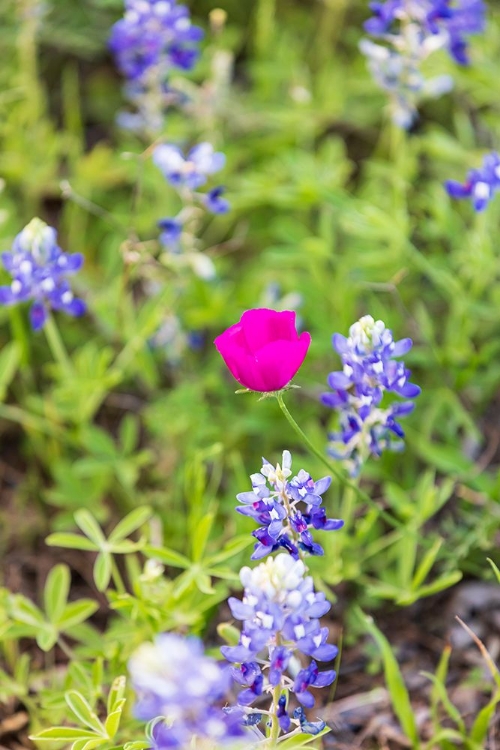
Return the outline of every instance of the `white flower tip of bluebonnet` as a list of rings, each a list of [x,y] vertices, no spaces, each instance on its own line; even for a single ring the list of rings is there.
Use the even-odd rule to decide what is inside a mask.
[[[282,553],[273,558],[269,558],[263,563],[252,569],[246,566],[240,570],[240,580],[248,593],[264,593],[267,598],[274,601],[281,602],[286,600],[290,592],[295,591],[304,582],[305,566],[301,560],[294,560],[288,553]]]
[[[154,14],[158,16],[167,15],[171,10],[171,3],[166,0],[161,0],[155,4],[152,9]]]
[[[166,172],[166,173],[179,172],[184,168],[185,162],[181,152],[177,147],[167,144],[160,144],[154,149],[152,157],[153,161],[161,170]]]
[[[23,252],[31,252],[35,258],[40,255],[42,260],[45,257],[47,250],[55,243],[56,237],[56,230],[48,225],[35,216],[17,236],[16,241],[16,248]]]
[[[377,347],[386,340],[389,333],[389,339],[392,338],[390,334],[387,330],[383,321],[379,320],[375,321],[371,315],[366,315],[361,318],[349,328],[349,346],[363,350],[367,349],[370,350]]]
[[[260,473],[272,484],[277,484],[283,486],[286,484],[286,480],[290,477],[292,473],[291,469],[292,461],[292,457],[290,451],[284,449],[282,456],[282,464],[278,464],[274,467],[268,463],[264,463]]]

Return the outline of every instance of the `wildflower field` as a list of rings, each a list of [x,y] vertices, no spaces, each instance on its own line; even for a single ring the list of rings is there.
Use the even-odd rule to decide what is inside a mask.
[[[500,4],[495,0],[165,0],[0,0],[0,657],[0,750],[217,750],[322,748],[326,750],[500,750],[500,258],[497,240],[500,214]]]

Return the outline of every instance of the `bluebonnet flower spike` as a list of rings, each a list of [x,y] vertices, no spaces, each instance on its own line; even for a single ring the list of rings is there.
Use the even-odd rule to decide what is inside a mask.
[[[449,195],[453,198],[457,199],[470,198],[474,208],[478,212],[483,211],[487,206],[494,196],[495,192],[500,188],[500,157],[498,153],[492,152],[484,157],[482,168],[470,170],[464,184],[451,180],[445,181],[445,187]]]
[[[348,338],[338,333],[333,336],[333,346],[342,359],[342,370],[330,373],[327,383],[333,391],[322,394],[321,401],[339,413],[340,431],[332,434],[329,449],[330,455],[346,462],[351,474],[356,475],[369,454],[379,456],[384,449],[402,449],[404,432],[396,419],[409,413],[415,405],[411,402],[396,402],[383,409],[382,402],[385,393],[389,392],[407,399],[414,399],[420,392],[420,388],[409,381],[410,372],[401,361],[394,359],[407,353],[412,346],[412,341],[408,338],[395,342],[391,332],[381,320],[375,321],[369,314],[351,326]]]
[[[330,685],[337,675],[333,669],[319,672],[316,661],[333,661],[339,650],[327,642],[328,629],[320,626],[319,618],[331,608],[323,593],[314,591],[312,578],[307,576],[304,563],[283,552],[252,569],[245,567],[239,573],[245,591],[242,600],[231,597],[228,601],[234,619],[244,621],[238,645],[226,646],[221,649],[227,660],[233,664],[232,677],[241,688],[237,698],[237,705],[248,714],[253,713],[252,704],[274,696],[277,686],[283,689],[275,709],[281,732],[287,732],[293,723],[304,732],[313,734],[320,730],[313,724],[308,726],[302,713],[289,716],[287,694],[294,694],[300,704],[309,707],[314,705],[315,699],[310,689]],[[311,658],[303,668],[297,657],[299,653]]]
[[[86,309],[85,303],[74,295],[66,277],[79,271],[83,263],[83,256],[78,253],[70,254],[64,253],[58,245],[56,230],[38,218],[34,218],[14,239],[11,251],[2,253],[0,257],[4,268],[13,276],[10,285],[0,287],[0,304],[12,305],[31,300],[30,319],[33,330],[39,330],[45,325],[49,309],[60,310],[72,316],[82,316]]]
[[[237,500],[243,504],[236,509],[240,514],[253,518],[261,526],[252,533],[257,540],[252,559],[259,559],[277,550],[286,550],[294,559],[298,559],[301,552],[316,555],[323,555],[323,548],[313,540],[312,529],[319,529],[328,531],[341,529],[344,523],[341,519],[327,519],[325,509],[321,507],[322,495],[328,488],[331,482],[331,477],[325,477],[315,482],[305,470],[301,469],[297,475],[292,477],[291,465],[292,459],[290,451],[284,450],[281,463],[274,467],[264,459],[260,473],[250,475],[253,490],[237,494]]]
[[[144,83],[153,70],[161,82],[166,82],[172,69],[190,70],[195,64],[199,55],[198,44],[203,37],[202,29],[191,24],[187,6],[177,4],[176,0],[126,0],[124,17],[112,27],[109,45],[116,58],[118,66],[126,78]]]
[[[422,74],[422,63],[436,50],[446,47],[455,62],[461,65],[469,63],[467,49],[469,36],[483,31],[485,23],[485,3],[480,0],[387,0],[383,2],[370,2],[373,15],[365,24],[366,33],[377,39],[377,44],[367,38],[360,41],[360,50],[367,56],[369,68],[377,84],[389,94],[391,105],[391,115],[394,122],[401,127],[410,128],[416,116],[418,103],[421,99],[439,96],[452,89],[453,81],[450,76],[443,75],[428,79]]]
[[[230,687],[231,679],[228,671],[223,669],[215,660],[205,656],[202,644],[197,638],[186,638],[176,634],[168,633],[157,637],[155,643],[144,643],[133,654],[128,664],[136,700],[133,712],[138,719],[147,721],[159,719],[154,723],[150,734],[153,750],[165,750],[169,748],[187,749],[195,736],[201,740],[209,740],[215,748],[230,742],[243,734],[240,716],[225,712],[216,704],[223,699]]]

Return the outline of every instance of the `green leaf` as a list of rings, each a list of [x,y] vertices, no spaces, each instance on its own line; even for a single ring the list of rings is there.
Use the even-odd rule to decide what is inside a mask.
[[[412,741],[413,747],[418,748],[418,733],[413,710],[403,678],[390,644],[386,638],[376,626],[372,618],[364,614],[360,609],[356,607],[356,612],[363,622],[366,628],[376,642],[381,652],[383,661],[385,678],[395,712],[407,737]]]
[[[225,641],[228,645],[232,646],[236,646],[238,644],[241,634],[239,629],[227,622],[223,622],[218,624],[217,628],[217,632],[220,638]]]
[[[101,688],[103,681],[103,658],[98,656],[93,663],[92,668],[91,682],[96,693],[99,694],[101,693]]]
[[[95,584],[98,590],[102,592],[107,588],[110,580],[112,567],[112,560],[109,552],[100,552],[97,556],[94,564],[93,573]]]
[[[247,534],[241,535],[233,539],[224,547],[222,551],[208,558],[207,562],[210,566],[219,564],[237,556],[241,552],[251,546],[255,541],[253,537],[251,537]]]
[[[198,571],[194,571],[193,579],[196,585],[200,592],[206,595],[210,595],[215,593],[215,589],[211,586],[211,579],[209,575],[202,570]]]
[[[109,550],[115,553],[124,554],[128,554],[142,549],[144,545],[142,541],[136,542],[127,539],[113,543],[109,542]]]
[[[240,578],[238,574],[229,568],[221,567],[207,567],[206,572],[211,576],[230,581],[235,582],[239,582]]]
[[[452,571],[451,573],[445,574],[431,583],[427,585],[420,587],[418,591],[418,598],[429,596],[451,587],[457,583],[462,579],[463,575],[462,571]]]
[[[193,531],[191,549],[192,547],[192,553],[193,561],[199,562],[203,557],[208,540],[212,527],[214,519],[214,513],[208,513],[200,519]]]
[[[465,734],[465,725],[459,710],[455,707],[448,696],[446,687],[439,679],[436,675],[424,671],[420,672],[433,683],[433,687],[443,707],[446,711],[448,715],[455,723],[461,732]]]
[[[470,736],[471,740],[478,743],[481,748],[486,739],[492,718],[496,715],[496,706],[500,703],[500,692],[497,692],[488,704],[481,709],[476,718],[471,729]]]
[[[278,747],[282,750],[283,748],[286,750],[298,750],[315,742],[332,730],[328,726],[324,730],[316,735],[309,735],[299,734],[283,741],[279,743]]]
[[[84,509],[79,509],[74,515],[75,522],[87,537],[93,541],[98,548],[101,548],[104,542],[106,541],[101,529],[90,512]]]
[[[114,679],[108,696],[107,705],[107,710],[108,714],[112,713],[113,711],[117,710],[117,705],[121,702],[123,698],[125,693],[126,683],[126,676],[119,676]]]
[[[86,620],[94,614],[99,608],[98,603],[93,600],[87,599],[83,599],[69,603],[59,619],[56,623],[60,631],[65,631]]]
[[[93,425],[87,425],[82,429],[81,436],[82,444],[92,456],[100,456],[104,458],[113,458],[118,455],[115,444],[111,436],[102,429]]]
[[[167,565],[169,565],[186,569],[191,566],[191,561],[183,555],[166,547],[155,547],[147,545],[142,550],[148,557],[156,559]]]
[[[21,355],[21,346],[15,341],[11,341],[3,347],[0,353],[0,401],[4,400],[8,386],[9,386],[19,366]]]
[[[78,728],[65,727],[59,726],[43,730],[36,734],[30,736],[30,740],[41,741],[66,741],[64,742],[86,739],[94,739],[96,736],[94,732],[89,731]]]
[[[107,743],[108,742],[107,738],[95,738],[97,739],[82,740],[76,741],[73,745],[71,750],[91,750]]]
[[[110,739],[114,738],[118,731],[121,719],[123,708],[126,702],[125,698],[120,701],[115,702],[115,710],[110,713],[107,717],[105,723],[105,728],[108,735]]]
[[[124,455],[129,455],[133,453],[138,444],[139,436],[139,421],[135,414],[127,413],[121,421],[119,428],[119,441]]]
[[[83,696],[77,690],[72,690],[65,693],[65,701],[78,720],[100,735],[104,737],[106,733],[104,727],[95,712]]]
[[[65,609],[70,587],[70,572],[68,566],[64,564],[56,564],[50,571],[47,577],[44,590],[44,600],[45,612],[50,622],[55,623],[61,616]]]
[[[100,548],[99,546],[89,539],[83,536],[73,533],[57,532],[51,534],[46,538],[45,543],[49,546],[53,546],[92,551]]]
[[[443,538],[437,538],[432,546],[426,553],[418,566],[413,578],[411,585],[414,590],[418,589],[424,581],[433,566],[443,542]]]
[[[496,576],[498,582],[500,583],[500,571],[496,564],[489,558],[487,558],[487,559],[493,570]]]
[[[108,541],[111,543],[121,541],[139,528],[148,521],[152,514],[152,509],[147,506],[143,506],[135,509],[122,519],[113,530],[109,536]]]
[[[45,625],[45,629],[39,631],[36,636],[36,641],[40,649],[46,652],[50,651],[53,647],[57,641],[58,636],[58,632],[55,628],[51,628],[47,625]]]
[[[12,597],[11,604],[11,613],[14,620],[36,627],[46,627],[46,622],[42,612],[37,608],[35,604],[21,594],[19,594]]]

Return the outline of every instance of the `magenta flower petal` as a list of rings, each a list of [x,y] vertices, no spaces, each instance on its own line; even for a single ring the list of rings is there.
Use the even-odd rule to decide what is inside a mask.
[[[290,382],[300,367],[307,353],[311,340],[310,333],[304,332],[299,336],[295,327],[295,313],[291,311],[278,312],[265,308],[246,311],[242,316],[240,322],[232,326],[215,339],[214,343],[234,378],[242,385],[252,390],[263,392],[280,390]]]
[[[255,353],[271,342],[278,340],[294,341],[298,339],[298,335],[295,328],[295,313],[291,311],[286,311],[278,313],[274,310],[262,308],[264,309],[253,309],[243,313],[240,323],[247,345],[249,351]]]

